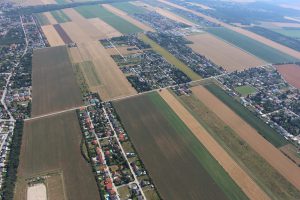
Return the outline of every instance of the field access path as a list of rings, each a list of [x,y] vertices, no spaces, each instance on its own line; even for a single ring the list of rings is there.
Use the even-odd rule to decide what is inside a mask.
[[[211,154],[220,164],[236,183],[250,199],[257,200],[266,200],[270,199],[269,197],[254,181],[231,157],[214,139],[206,130],[191,114],[167,89],[163,89],[163,90],[159,92],[160,96],[164,99],[171,108],[186,125]]]

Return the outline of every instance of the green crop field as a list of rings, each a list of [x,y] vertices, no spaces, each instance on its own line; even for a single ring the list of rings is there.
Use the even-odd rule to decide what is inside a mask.
[[[243,119],[254,128],[267,140],[276,147],[281,147],[288,143],[283,137],[278,134],[275,130],[270,127],[264,122],[241,104],[235,100],[230,96],[222,89],[218,86],[214,84],[209,84],[204,86],[223,102],[235,112]]]
[[[65,0],[55,0],[57,4],[64,4],[69,3]]]
[[[80,14],[86,18],[95,18],[97,17],[101,19],[113,27],[117,30],[124,34],[130,34],[139,32],[143,32],[143,30],[120,17],[114,14],[102,7],[98,5],[92,5],[90,6],[83,6],[75,8]]]
[[[202,125],[227,152],[233,159],[235,159],[246,172],[250,172],[249,175],[272,199],[300,199],[300,192],[292,185],[279,173],[269,164],[254,150],[242,139],[238,135],[234,130],[233,130],[214,113],[201,102],[198,98],[193,95],[189,96],[184,95],[179,97],[176,95],[174,95],[184,106]]]
[[[169,63],[173,65],[180,70],[185,74],[192,80],[197,80],[201,79],[201,77],[186,65],[175,57],[165,49],[145,35],[144,34],[140,34],[139,38],[144,42],[150,45],[154,51],[155,51],[166,59]]]
[[[102,83],[101,82],[99,79],[95,70],[95,66],[94,66],[93,62],[89,61],[86,61],[79,64],[78,64],[81,70],[85,76],[89,86],[92,87],[98,86]]]
[[[294,38],[300,40],[300,28],[282,28],[278,29],[270,29],[276,32],[280,33],[286,36]]]
[[[238,199],[236,200],[248,199],[242,191],[214,158],[209,153],[206,149],[160,96],[157,92],[149,93],[148,94],[114,102],[113,104],[117,111],[126,130],[155,184],[163,199],[181,200],[186,199],[196,200],[201,199],[213,200],[220,199]]]
[[[69,17],[62,11],[60,10],[55,10],[57,11],[52,11],[51,13],[54,18],[55,18],[58,23],[62,23],[71,21]]]
[[[110,4],[113,6],[131,15],[135,14],[139,14],[142,13],[140,14],[147,12],[147,10],[145,8],[136,6],[128,2],[119,2],[121,3],[116,3]]]
[[[255,93],[257,91],[256,88],[255,88],[251,86],[238,86],[240,87],[236,87],[235,90],[236,91],[240,94],[240,95],[245,96]]]
[[[41,26],[45,25],[49,25],[50,23],[47,17],[41,13],[39,13],[35,14],[35,15]]]
[[[228,29],[221,27],[223,28],[207,28],[206,31],[232,44],[258,57],[267,62],[272,63],[283,63],[287,62],[300,61],[295,58],[286,54],[266,45],[248,37]]]

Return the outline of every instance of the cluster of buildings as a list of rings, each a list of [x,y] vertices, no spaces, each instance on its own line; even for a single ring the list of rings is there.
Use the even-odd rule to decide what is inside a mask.
[[[273,128],[287,139],[296,143],[300,144],[300,91],[297,89],[291,86],[284,80],[276,69],[271,64],[263,67],[253,68],[239,72],[235,72],[222,76],[218,77],[218,79],[227,89],[232,96],[236,96],[240,98],[242,103],[251,110],[255,112],[257,116],[258,116],[269,124]],[[237,88],[244,87],[250,87],[249,93],[243,94],[238,92]]]
[[[94,171],[101,196],[105,199],[146,199],[143,190],[144,187],[149,187],[154,190],[154,187],[149,178],[146,171],[136,153],[134,150],[130,141],[118,118],[114,109],[110,103],[100,103],[78,110],[78,115],[87,150],[93,170]],[[119,193],[120,189],[126,187],[127,194]]]

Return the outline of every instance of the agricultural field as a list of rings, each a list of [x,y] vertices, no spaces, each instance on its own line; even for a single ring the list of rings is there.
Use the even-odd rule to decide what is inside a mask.
[[[139,7],[131,3],[127,2],[121,2],[119,3],[112,3],[111,5],[114,7],[127,13],[130,15],[137,14],[142,14],[148,11],[145,8]]]
[[[81,68],[84,75],[85,76],[90,89],[93,92],[97,92],[102,100],[108,100],[125,96],[136,94],[136,92],[132,86],[129,83],[117,65],[108,53],[98,41],[85,43],[79,44],[78,43],[78,47],[70,48],[70,53],[72,58],[73,64],[79,64],[81,63]],[[82,65],[84,63],[86,65]]]
[[[51,13],[54,18],[55,18],[58,23],[62,23],[71,21],[69,17],[61,10],[54,10],[56,11],[52,11]]]
[[[300,190],[300,168],[294,163],[281,153],[279,149],[276,148],[263,137],[259,133],[255,128],[251,126],[238,115],[234,111],[242,113],[243,111],[246,116],[246,112],[242,110],[236,111],[237,110],[232,110],[228,107],[220,100],[206,89],[205,87],[201,86],[191,88],[196,97],[201,101],[223,121],[247,143],[253,149],[264,159],[276,170],[298,190]],[[272,132],[267,132],[269,137],[272,136],[276,139],[280,135],[272,135],[271,136]],[[259,124],[258,118],[257,120],[256,124]],[[209,89],[215,92],[216,89],[212,90],[211,88]],[[220,95],[217,96],[220,97]],[[287,143],[287,141],[284,142]]]
[[[75,8],[80,14],[86,18],[90,19],[93,18],[99,18],[123,34],[129,34],[133,33],[142,32],[143,30],[120,17],[104,8],[101,6],[97,5],[93,5],[91,6],[83,6]]]
[[[290,37],[296,39],[300,41],[300,27],[298,28],[291,28],[285,27],[287,28],[276,29],[272,29],[272,30],[288,37]]]
[[[46,26],[42,26],[43,33],[44,33],[50,46],[53,47],[58,46],[65,45],[64,40],[62,39],[57,31],[53,25],[44,25]]]
[[[42,176],[51,176],[46,179],[46,186],[48,197],[49,199],[62,200],[72,199],[76,200],[89,199],[98,199],[100,198],[96,183],[91,169],[82,156],[80,150],[81,132],[76,113],[75,111],[65,113],[49,117],[27,121],[24,127],[23,143],[21,148],[20,163],[18,170],[18,178],[15,196],[16,200],[26,200],[26,191],[28,178],[32,178]]]
[[[36,50],[33,55],[32,80],[32,90],[33,90],[32,94],[33,98],[32,103],[32,117],[36,116],[75,107],[82,105],[82,103],[80,91],[73,73],[72,65],[69,58],[67,49],[64,45],[60,47],[56,47],[40,49]]]
[[[288,144],[280,148],[281,152],[282,152],[296,164],[300,167],[300,156],[299,149],[297,149],[294,145],[290,144]]]
[[[169,63],[173,65],[180,70],[185,74],[192,80],[198,80],[202,78],[191,69],[182,62],[175,57],[165,49],[163,48],[144,34],[141,34],[139,38],[144,42],[152,47],[152,49],[165,58]]]
[[[163,199],[225,199],[248,199],[245,195],[213,157],[208,152],[204,146],[200,143],[194,135],[158,94],[154,92],[143,95],[113,102],[115,108],[120,117],[122,122],[143,162]],[[155,126],[155,131],[152,130]]]
[[[61,26],[60,24],[57,24],[53,25],[53,26],[59,35],[61,39],[62,39],[65,44],[73,43],[73,41],[71,39]]]
[[[292,64],[288,64],[284,65],[279,65],[278,64],[277,69],[282,76],[288,83],[297,88],[300,89],[300,65]]]
[[[51,24],[50,23],[50,22],[46,16],[42,13],[39,13],[35,14],[35,16],[40,24],[42,26]]]
[[[211,60],[216,64],[223,67],[227,71],[231,72],[236,70],[240,71],[251,67],[255,67],[260,66],[267,63],[266,62],[244,51],[209,34],[205,33],[201,34],[186,36],[187,39],[194,43],[189,45],[194,51],[200,54],[205,56]]]
[[[248,174],[269,196],[272,199],[295,199],[299,198],[300,192],[298,191],[269,164],[253,149],[230,127],[222,120],[211,110],[193,94],[189,96],[184,95],[176,97],[182,104],[208,132],[223,148],[227,152]]]
[[[242,96],[247,96],[256,92],[257,91],[254,87],[250,86],[246,86],[248,85],[244,86],[240,86],[235,88],[235,92],[236,91]]]
[[[277,50],[273,48],[255,40],[248,37],[239,33],[233,31],[226,28],[207,28],[206,31],[242,49],[267,62],[272,63],[277,63],[294,62],[299,60],[295,58]]]

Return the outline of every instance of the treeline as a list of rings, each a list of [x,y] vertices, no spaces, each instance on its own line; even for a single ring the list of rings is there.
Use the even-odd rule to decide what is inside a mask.
[[[262,36],[267,38],[271,40],[286,46],[291,48],[297,51],[300,51],[300,41],[296,39],[292,38],[276,32],[262,27],[256,26],[251,27],[245,28],[248,30]]]
[[[2,200],[13,200],[15,186],[17,178],[17,171],[19,163],[20,147],[21,149],[23,130],[23,121],[17,121],[16,124],[13,137],[12,136],[12,141],[10,147],[10,151],[8,157],[9,161],[7,167],[7,171],[4,177],[4,180],[1,191],[0,196]]]
[[[80,2],[76,2],[61,4],[54,4],[42,5],[23,7],[19,7],[15,9],[8,11],[7,14],[15,15],[16,13],[21,14],[31,14],[36,13],[45,12],[63,9],[70,8],[87,5],[106,4],[120,2],[126,2],[130,0],[101,0],[99,1],[94,1]]]

